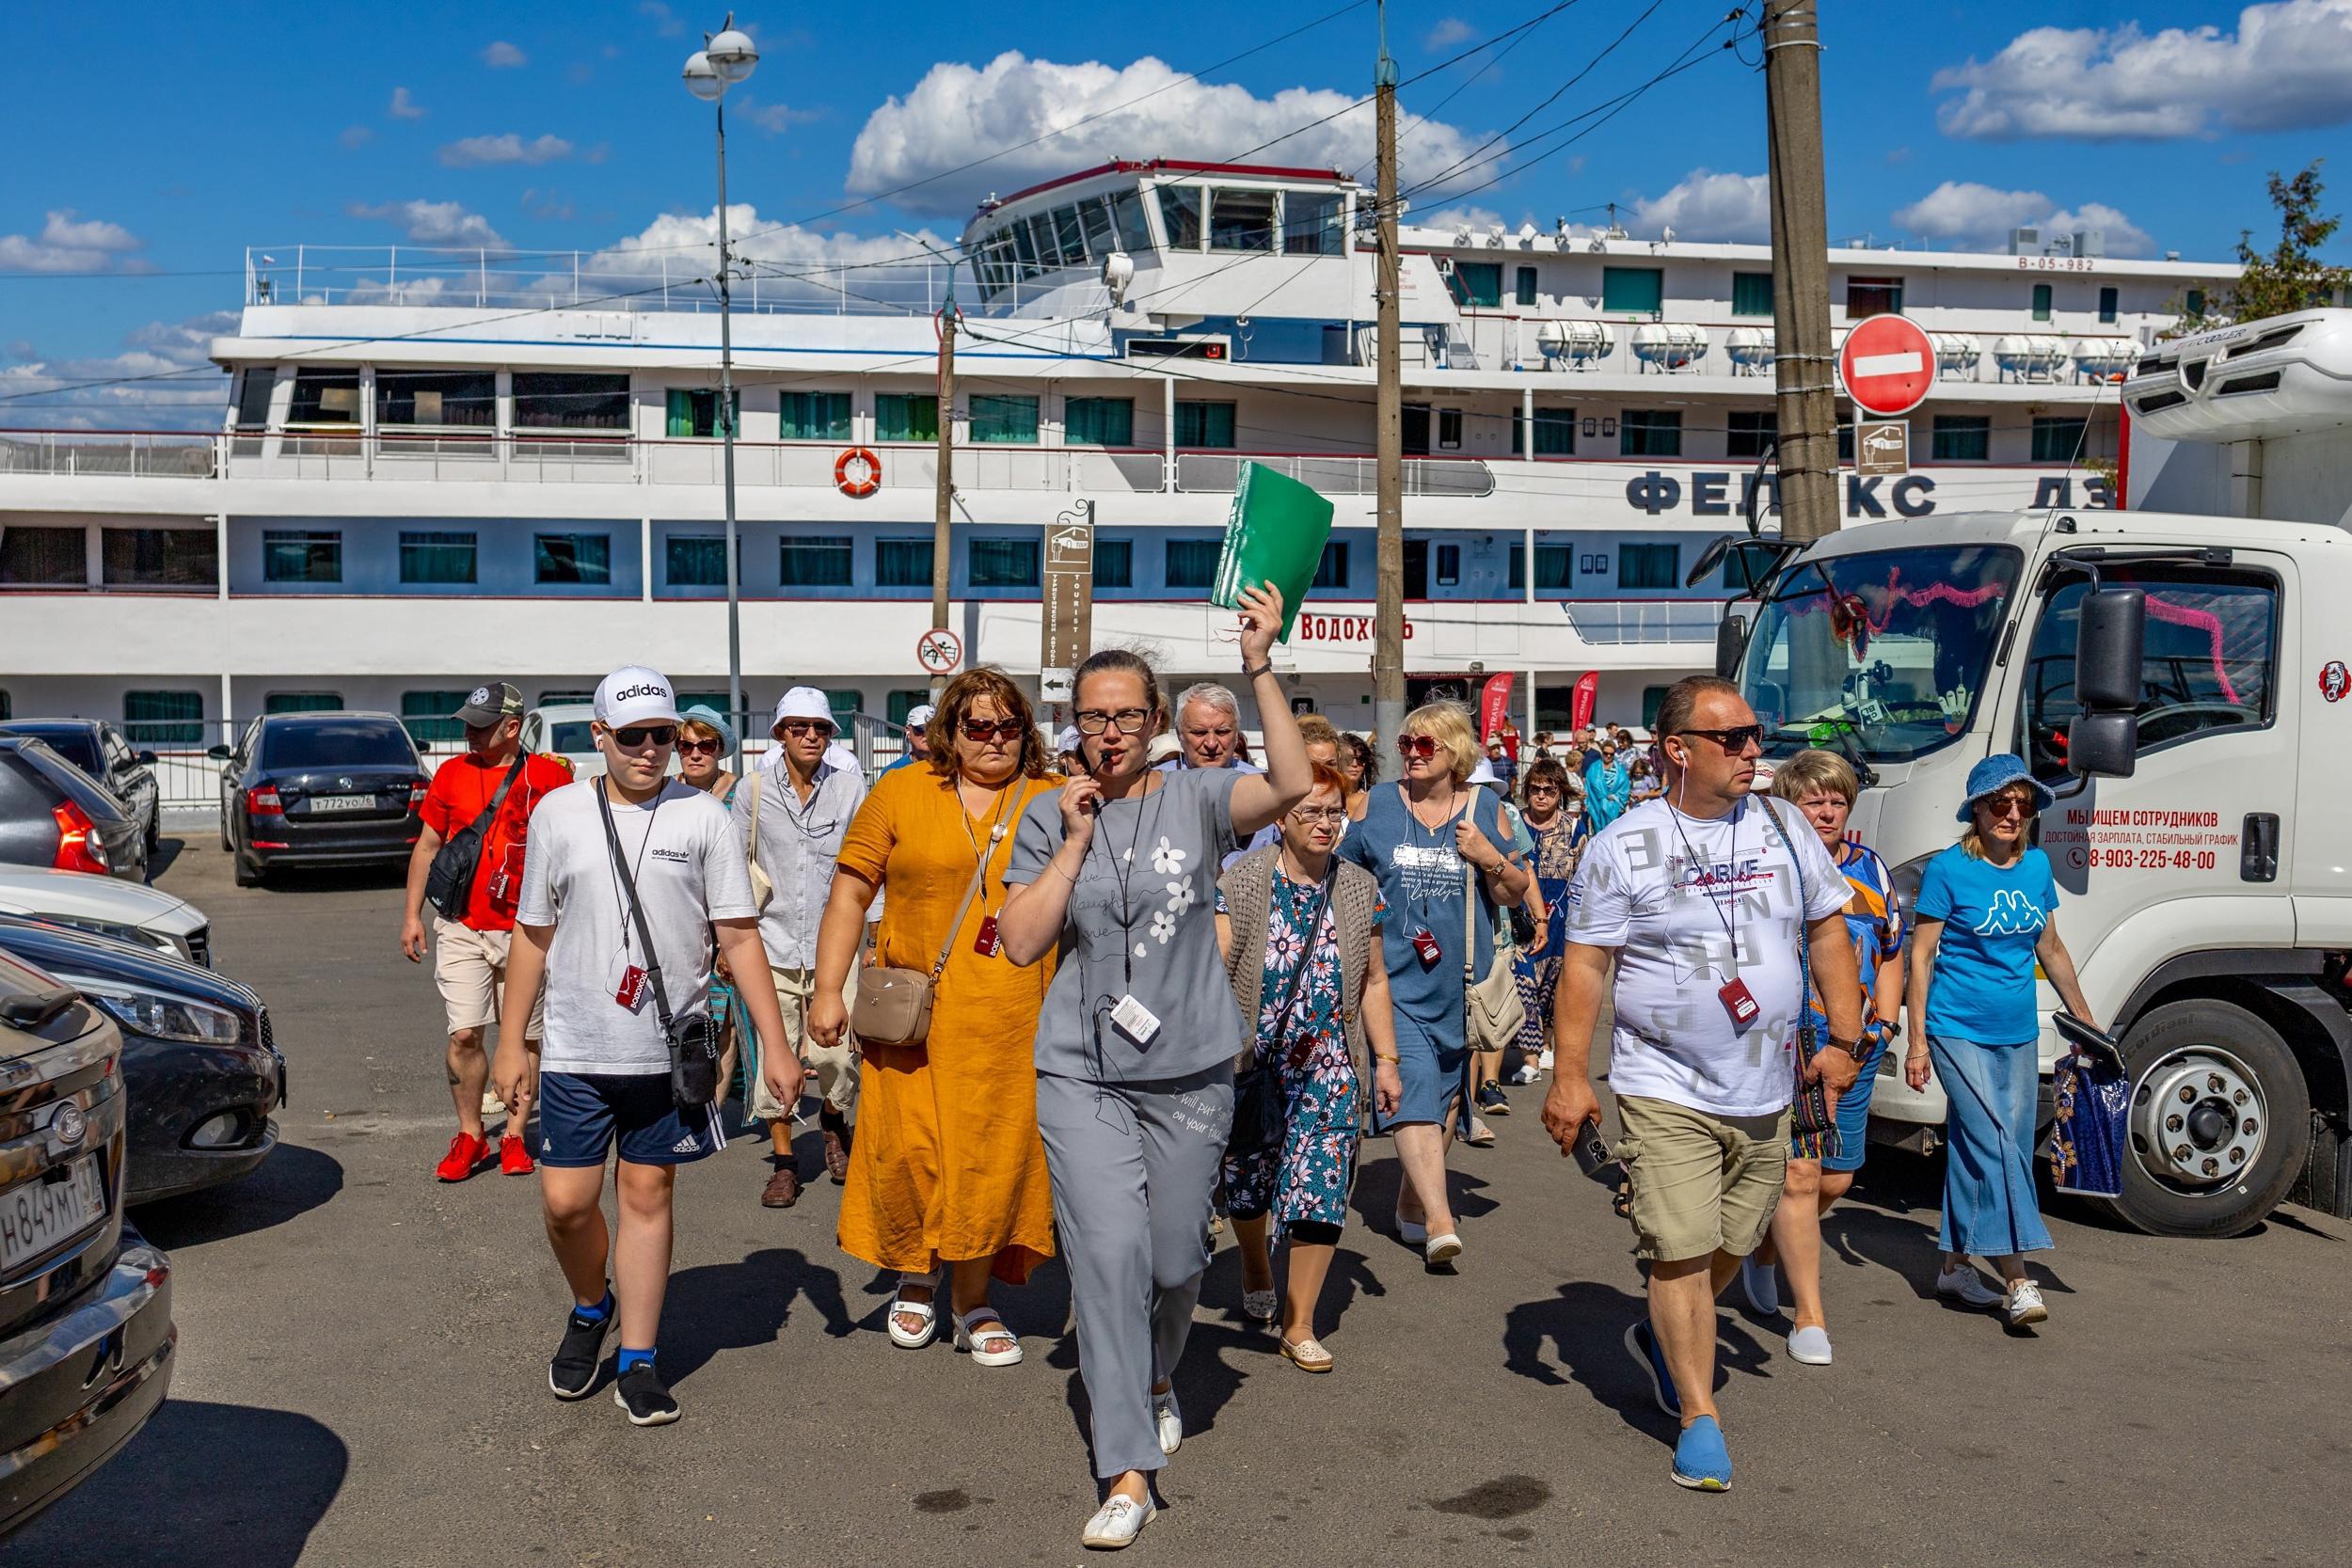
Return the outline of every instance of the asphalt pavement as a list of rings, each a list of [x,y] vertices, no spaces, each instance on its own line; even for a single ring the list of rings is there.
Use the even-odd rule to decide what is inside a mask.
[[[269,1000],[293,1076],[280,1148],[253,1179],[134,1216],[173,1258],[180,1354],[169,1402],[116,1462],[0,1551],[6,1565],[239,1564],[1053,1563],[1079,1560],[1078,1528],[1094,1505],[1065,1275],[1056,1263],[998,1303],[1028,1352],[1022,1367],[983,1370],[946,1347],[898,1351],[881,1326],[891,1281],[834,1247],[838,1190],[818,1175],[796,1209],[760,1209],[766,1141],[755,1133],[683,1174],[661,1362],[686,1414],[674,1427],[633,1430],[607,1396],[559,1403],[544,1378],[567,1300],[540,1232],[534,1179],[432,1180],[453,1123],[441,1071],[441,1016],[429,973],[397,956],[398,879],[338,877],[238,891],[217,848],[190,832],[157,880],[211,913],[218,965]],[[1785,1354],[1786,1323],[1723,1311],[1719,1395],[1738,1472],[1728,1496],[1688,1494],[1669,1481],[1672,1431],[1620,1341],[1642,1305],[1628,1228],[1543,1135],[1528,1086],[1489,1148],[1453,1158],[1467,1253],[1455,1275],[1433,1275],[1387,1233],[1397,1169],[1388,1143],[1371,1141],[1321,1320],[1337,1372],[1302,1375],[1240,1319],[1237,1259],[1221,1244],[1178,1383],[1188,1435],[1161,1476],[1166,1509],[1129,1554],[1135,1562],[1367,1565],[1455,1560],[1629,1564],[2342,1563],[2352,1354],[2352,1225],[2292,1208],[2233,1242],[2153,1241],[2057,1200],[2057,1250],[2035,1260],[2053,1315],[2026,1335],[1934,1300],[1936,1165],[1882,1149],[1824,1230],[1834,1366],[1801,1367]],[[820,1172],[813,1123],[801,1141],[804,1172]]]

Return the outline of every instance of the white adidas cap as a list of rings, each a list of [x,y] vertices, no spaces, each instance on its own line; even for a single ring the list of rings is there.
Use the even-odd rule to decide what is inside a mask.
[[[647,667],[630,666],[614,671],[599,683],[594,698],[595,718],[612,729],[659,722],[676,723],[679,718],[672,684],[659,673]]]

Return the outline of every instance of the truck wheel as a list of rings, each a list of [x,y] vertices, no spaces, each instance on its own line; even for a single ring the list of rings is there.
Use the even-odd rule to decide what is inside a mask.
[[[2228,1003],[2196,999],[2155,1007],[2133,1025],[2123,1043],[2132,1089],[2121,1198],[2099,1201],[2109,1212],[2151,1235],[2221,1239],[2250,1229],[2280,1203],[2305,1164],[2310,1133],[2310,1095],[2299,1065],[2283,1040],[2252,1013]]]

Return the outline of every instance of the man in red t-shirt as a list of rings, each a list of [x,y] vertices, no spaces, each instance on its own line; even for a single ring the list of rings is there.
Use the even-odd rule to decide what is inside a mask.
[[[526,759],[484,836],[463,920],[452,921],[434,911],[435,978],[447,1013],[447,1070],[460,1128],[436,1172],[442,1181],[464,1180],[483,1165],[491,1151],[483,1117],[497,1101],[485,1100],[489,1068],[485,1033],[495,1020],[502,1033],[517,1022],[499,1015],[520,888],[529,815],[545,795],[574,781],[567,767],[550,756],[533,755]],[[421,962],[425,955],[424,898],[429,868],[443,844],[482,816],[517,761],[524,702],[516,687],[493,681],[474,689],[453,717],[465,726],[469,752],[439,766],[421,808],[421,830],[409,867],[399,945],[410,961]],[[534,1166],[522,1134],[528,1105],[511,1111],[498,1148],[501,1169],[508,1174],[529,1174]],[[523,1031],[526,1038],[540,1037],[543,1013],[535,1001]]]

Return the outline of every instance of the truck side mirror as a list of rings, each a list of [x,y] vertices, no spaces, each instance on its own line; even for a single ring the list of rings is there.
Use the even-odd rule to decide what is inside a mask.
[[[2076,702],[2085,714],[2112,710],[2132,711],[2139,705],[2142,692],[2142,660],[2146,610],[2145,592],[2136,588],[2106,588],[2089,593],[2080,603],[2074,682]]]
[[[1718,625],[1715,639],[1714,672],[1720,678],[1734,679],[1738,677],[1743,658],[1749,629],[1746,622],[1737,615],[1727,613]]]
[[[2066,768],[2078,776],[2129,778],[2135,773],[2137,746],[2137,716],[2131,712],[2081,712],[2069,722]]]

